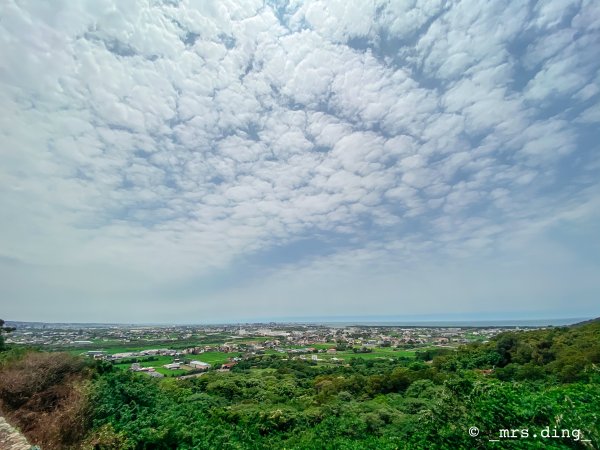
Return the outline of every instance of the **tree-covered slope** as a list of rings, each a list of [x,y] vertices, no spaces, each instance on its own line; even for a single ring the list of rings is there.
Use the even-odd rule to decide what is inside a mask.
[[[49,397],[49,392],[57,392],[56,406],[66,437],[50,435],[44,448],[131,449],[358,449],[370,448],[385,449],[582,448],[597,448],[600,437],[600,323],[594,322],[582,326],[522,332],[508,332],[485,344],[465,346],[454,352],[441,352],[431,360],[432,352],[419,354],[420,361],[401,359],[354,359],[346,366],[327,366],[309,362],[285,360],[275,356],[262,356],[240,363],[229,373],[213,372],[197,378],[185,380],[168,379],[156,380],[146,376],[113,369],[102,363],[90,369],[85,363],[78,367],[64,355],[54,354],[41,357],[62,360],[60,364],[45,363],[43,383],[24,383],[20,395],[14,381],[23,369],[35,373],[30,358],[41,358],[36,352],[7,360],[0,370],[0,407],[27,433],[27,423],[39,423],[38,416],[47,417],[53,404],[32,399]],[[66,385],[82,394],[77,396],[60,395]],[[560,437],[542,437],[546,431]]]

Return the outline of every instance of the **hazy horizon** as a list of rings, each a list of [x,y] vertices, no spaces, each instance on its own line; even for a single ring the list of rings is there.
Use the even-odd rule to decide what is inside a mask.
[[[347,325],[412,326],[428,326],[432,327],[443,326],[505,326],[556,326],[569,325],[597,318],[588,316],[584,317],[548,317],[510,318],[506,316],[499,318],[495,318],[491,316],[475,317],[453,317],[453,315],[418,315],[414,316],[341,316],[319,317],[302,317],[258,318],[252,321],[241,321],[187,322],[96,322],[91,321],[79,322],[58,321],[54,322],[7,319],[7,323],[31,323],[29,324],[92,326],[96,325],[131,326],[158,326],[162,327],[177,326],[203,326],[272,324],[281,325]]]
[[[600,88],[599,30],[600,2],[551,0],[543,3],[518,2],[252,1],[73,1],[54,3],[9,0],[2,8],[0,27],[0,192],[0,314],[3,319],[24,318],[53,322],[87,320],[130,323],[245,320],[267,317],[291,317],[461,315],[465,317],[596,317],[600,315]]]

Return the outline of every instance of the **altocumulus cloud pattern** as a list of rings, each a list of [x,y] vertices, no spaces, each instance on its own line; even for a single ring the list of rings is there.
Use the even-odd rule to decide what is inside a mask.
[[[45,316],[110,319],[116,308],[133,320],[228,318],[228,314],[273,315],[359,313],[366,303],[375,312],[429,313],[452,303],[461,311],[496,311],[492,301],[520,310],[533,297],[540,299],[530,309],[554,311],[571,304],[577,313],[590,311],[599,262],[593,237],[598,230],[599,180],[600,1],[307,1],[4,1],[0,10],[1,193],[0,269],[4,309],[16,317],[34,309]],[[161,316],[141,313],[151,307]]]

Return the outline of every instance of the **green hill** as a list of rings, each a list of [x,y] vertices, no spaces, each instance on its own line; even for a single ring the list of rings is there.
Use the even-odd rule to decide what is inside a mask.
[[[600,321],[541,330],[504,332],[488,343],[463,346],[456,351],[422,352],[416,359],[352,359],[348,365],[330,366],[282,359],[276,355],[264,355],[239,363],[230,373],[214,372],[190,380],[158,379],[111,368],[106,363],[92,363],[65,354],[7,351],[0,358],[0,408],[5,417],[24,432],[32,443],[39,444],[45,449],[317,449],[470,449],[487,448],[538,449],[597,448],[600,442]]]

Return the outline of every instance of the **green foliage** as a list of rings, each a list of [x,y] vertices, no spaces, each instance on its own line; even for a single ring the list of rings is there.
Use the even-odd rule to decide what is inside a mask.
[[[565,383],[588,380],[592,366],[600,362],[600,323],[594,322],[585,326],[567,328],[563,327],[525,332],[508,332],[500,335],[487,344],[474,344],[461,348],[456,352],[439,355],[433,358],[433,366],[440,371],[453,372],[468,369],[494,369],[494,376],[503,381],[544,380],[552,380]],[[423,359],[427,356],[417,355],[417,359]]]
[[[9,333],[15,330],[15,329],[16,328],[4,326],[5,322],[3,319],[0,319],[0,352],[5,351],[6,349],[4,334]]]
[[[499,429],[532,428],[554,425],[583,429],[589,439],[598,439],[598,411],[600,407],[599,377],[597,368],[600,331],[594,323],[589,327],[506,333],[488,343],[467,345],[455,352],[430,350],[418,353],[413,361],[400,358],[367,360],[355,357],[345,365],[334,366],[318,365],[311,361],[285,360],[267,354],[240,362],[230,373],[209,373],[201,377],[183,381],[159,381],[128,373],[105,373],[96,381],[94,429],[98,433],[110,426],[113,433],[133,448],[293,448],[306,449],[371,448],[450,449],[487,448],[488,440],[498,435]],[[575,441],[548,440],[544,442],[523,440],[506,442],[507,448],[576,448],[582,444]],[[483,435],[476,440],[468,434],[468,428],[477,425]]]
[[[199,377],[184,380],[166,379],[159,380],[97,363],[89,391],[91,410],[88,434],[82,449],[266,449],[276,448],[301,449],[486,449],[502,428],[539,430],[547,426],[581,430],[596,446],[599,438],[600,380],[598,365],[600,329],[596,323],[583,327],[506,333],[488,343],[468,345],[456,351],[430,351],[419,353],[415,359],[394,358],[374,359],[354,358],[341,365],[316,364],[312,361],[288,360],[270,355],[262,355],[242,361],[229,372],[209,372]],[[560,439],[502,441],[502,448],[586,448],[580,441]],[[467,431],[476,425],[482,434],[474,439]]]

